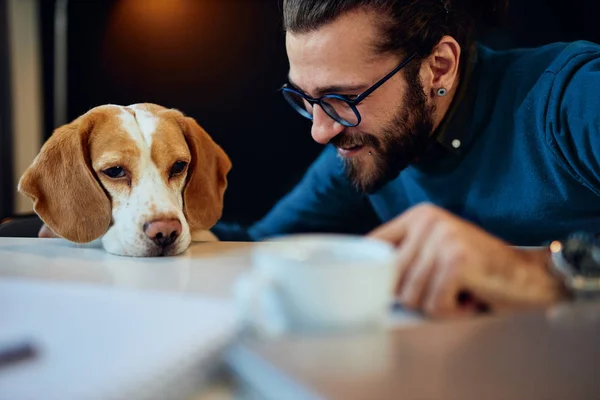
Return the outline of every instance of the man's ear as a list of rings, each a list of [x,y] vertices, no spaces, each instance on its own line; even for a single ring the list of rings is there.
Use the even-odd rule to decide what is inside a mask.
[[[68,240],[79,243],[90,242],[100,237],[108,230],[111,220],[111,202],[99,183],[89,161],[88,140],[94,125],[94,118],[90,115],[84,115],[71,123],[57,129],[44,145],[30,167],[25,172],[19,181],[18,190],[33,201],[34,210],[53,232]]]
[[[422,82],[424,83],[426,92],[434,96],[439,88],[443,88],[450,91],[456,87],[458,83],[459,70],[461,58],[461,48],[458,42],[450,36],[444,36],[435,47],[432,53],[423,64],[425,71],[422,71]]]
[[[193,118],[184,116],[178,112],[174,115],[182,129],[192,157],[188,171],[187,179],[183,194],[184,204],[184,212],[192,232],[211,229],[222,216],[224,195],[227,185],[227,176],[232,166],[230,159],[224,151]],[[175,111],[170,109],[169,114]]]

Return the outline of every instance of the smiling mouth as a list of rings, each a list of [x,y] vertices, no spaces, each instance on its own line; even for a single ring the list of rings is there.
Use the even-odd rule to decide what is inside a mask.
[[[337,147],[338,154],[346,158],[355,156],[356,155],[363,149],[364,149],[364,145],[355,145],[351,146]]]

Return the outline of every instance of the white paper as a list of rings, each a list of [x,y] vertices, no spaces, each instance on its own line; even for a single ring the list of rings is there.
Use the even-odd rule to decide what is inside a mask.
[[[88,285],[62,284],[1,278],[0,283],[0,345],[29,339],[41,352],[36,359],[0,369],[0,400],[136,399],[179,399],[189,395],[209,371],[219,363],[222,353],[235,337],[239,326],[234,303],[183,294],[135,291]]]

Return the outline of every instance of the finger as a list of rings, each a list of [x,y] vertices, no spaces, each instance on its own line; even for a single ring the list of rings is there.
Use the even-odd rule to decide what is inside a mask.
[[[389,222],[384,224],[372,231],[367,235],[368,237],[388,242],[394,245],[400,244],[405,238],[408,233],[408,220],[410,216],[402,215]]]
[[[413,224],[428,223],[438,218],[442,213],[439,208],[429,204],[421,204],[413,207],[391,221],[375,229],[367,235],[367,236],[389,242],[395,245],[397,245],[402,242],[413,228]]]
[[[422,303],[427,294],[426,291],[434,269],[434,254],[430,251],[424,251],[419,256],[412,267],[408,269],[405,275],[405,279],[401,283],[402,286],[398,288],[399,301],[403,306],[409,309],[418,309],[422,308]]]
[[[428,291],[426,300],[424,300],[424,310],[426,314],[435,317],[445,317],[458,316],[462,311],[473,310],[469,305],[461,310],[457,300],[461,290],[456,280],[448,272],[439,270],[432,280],[430,289]]]
[[[414,274],[419,281],[416,285],[417,292],[421,286],[419,282],[422,279],[426,279],[427,271],[422,271],[421,268],[426,268],[427,264],[431,264],[431,254],[435,254],[433,249],[436,245],[431,239],[431,232],[435,230],[436,220],[431,218],[425,218],[412,221],[410,228],[404,241],[400,246],[397,254],[398,276],[395,293],[401,298],[403,297],[405,290],[410,283],[407,282]],[[410,298],[414,297],[411,293]],[[413,271],[416,267],[417,271]]]
[[[402,288],[405,284],[407,274],[417,257],[419,243],[417,235],[411,235],[413,236],[408,236],[396,253],[395,259],[397,272],[396,273],[396,282],[394,292],[396,295],[400,295]]]
[[[401,291],[400,302],[408,308],[423,308],[423,303],[431,287],[432,276],[435,272],[435,262],[436,256],[447,244],[447,229],[444,223],[432,223],[425,236],[421,238],[421,247],[419,255],[415,263],[414,267],[407,272],[407,277]]]
[[[463,309],[458,302],[459,296],[463,288],[461,272],[466,270],[459,262],[448,262],[448,258],[458,260],[462,257],[454,255],[459,251],[452,248],[444,252],[439,253],[434,261],[436,273],[433,275],[427,290],[427,295],[424,301],[424,309],[427,314],[437,317],[456,316],[471,309],[471,307]]]

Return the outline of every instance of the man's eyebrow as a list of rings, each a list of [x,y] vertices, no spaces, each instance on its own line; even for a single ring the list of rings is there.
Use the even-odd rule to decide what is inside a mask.
[[[316,97],[322,96],[326,94],[344,94],[350,92],[361,91],[365,90],[370,86],[367,84],[360,84],[356,85],[332,85],[321,87],[316,88],[315,93]],[[298,89],[306,93],[306,92],[297,85],[288,77],[289,83]]]

